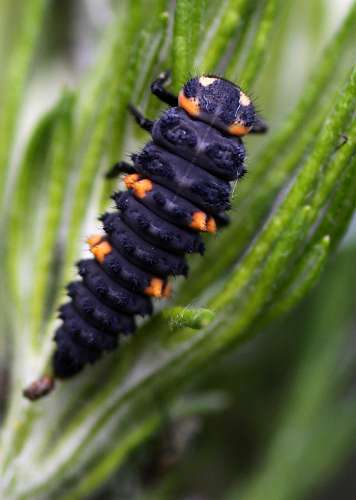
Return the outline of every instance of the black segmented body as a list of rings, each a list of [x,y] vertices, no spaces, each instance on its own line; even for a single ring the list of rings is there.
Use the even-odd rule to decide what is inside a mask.
[[[190,117],[183,108],[171,107],[153,125],[151,133],[152,139],[141,152],[132,156],[135,171],[140,177],[151,181],[153,187],[140,198],[132,189],[112,195],[118,210],[102,217],[103,227],[111,250],[102,260],[90,259],[81,260],[78,264],[80,280],[72,282],[68,287],[69,302],[60,308],[61,325],[54,334],[57,347],[53,360],[54,376],[62,378],[69,377],[80,371],[85,364],[94,362],[105,352],[117,348],[119,336],[131,334],[135,329],[135,315],[143,316],[152,314],[152,298],[146,295],[152,279],[157,277],[165,283],[170,275],[186,275],[189,270],[184,255],[197,252],[203,255],[204,245],[198,231],[190,227],[194,214],[201,211],[214,219],[218,225],[226,221],[225,213],[230,207],[231,181],[238,179],[245,173],[244,166],[245,149],[240,138],[225,135],[208,124]]]

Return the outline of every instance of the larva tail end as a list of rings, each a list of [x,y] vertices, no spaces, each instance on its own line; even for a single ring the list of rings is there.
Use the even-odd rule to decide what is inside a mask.
[[[23,396],[31,401],[35,401],[47,395],[52,392],[55,386],[54,377],[47,375],[43,375],[38,379],[33,382],[27,387],[23,391]]]

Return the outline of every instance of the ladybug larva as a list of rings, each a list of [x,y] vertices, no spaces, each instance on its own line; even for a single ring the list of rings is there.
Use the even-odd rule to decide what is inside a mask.
[[[125,173],[124,182],[128,190],[114,193],[112,197],[118,210],[102,215],[103,232],[87,239],[93,258],[80,260],[78,264],[79,278],[68,285],[69,301],[60,307],[59,316],[62,321],[55,334],[56,349],[52,358],[53,376],[43,376],[23,391],[27,398],[36,399],[51,391],[54,378],[65,379],[77,374],[87,364],[96,362],[105,351],[115,350],[121,337],[133,333],[136,327],[134,317],[152,315],[152,298],[166,298],[171,294],[170,276],[187,275],[188,269],[185,256],[192,253],[204,254],[204,244],[199,233],[215,233],[218,228],[228,223],[226,212],[230,209],[231,182],[240,179],[245,173],[244,161],[245,151],[241,137],[249,133],[264,133],[267,127],[256,113],[250,98],[235,84],[219,76],[209,75],[191,78],[183,87],[177,97],[164,89],[170,74],[166,72],[151,84],[151,92],[170,106],[156,122],[146,119],[134,106],[130,109],[138,124],[151,134],[151,139],[140,152],[132,155],[132,163],[120,162],[109,171],[108,178]]]

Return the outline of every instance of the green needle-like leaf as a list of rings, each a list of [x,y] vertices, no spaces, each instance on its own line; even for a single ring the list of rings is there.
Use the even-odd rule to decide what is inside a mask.
[[[60,237],[59,233],[65,199],[63,187],[67,182],[70,172],[70,166],[67,156],[72,146],[71,142],[73,131],[73,119],[72,115],[74,100],[73,95],[65,93],[59,105],[59,112],[53,133],[49,155],[50,173],[47,200],[47,209],[43,217],[43,231],[37,236],[39,243],[34,259],[34,271],[36,279],[31,290],[32,304],[31,318],[33,318],[32,337],[33,345],[38,347],[43,322],[48,318],[47,314],[48,308],[51,312],[51,304],[54,295],[50,288],[54,286],[51,277],[55,280],[57,274],[55,270],[56,243]]]
[[[46,2],[43,0],[27,0],[22,10],[20,19],[17,19],[17,35],[15,39],[5,73],[2,77],[5,83],[0,99],[0,120],[2,132],[0,136],[0,199],[2,206],[5,187],[11,156],[11,149],[14,139],[15,129],[17,122],[17,116],[23,95],[24,87],[31,61],[36,47],[36,43],[42,26],[41,22],[43,17]]]

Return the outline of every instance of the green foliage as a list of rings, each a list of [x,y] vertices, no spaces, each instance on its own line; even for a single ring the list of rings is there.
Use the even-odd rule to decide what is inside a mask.
[[[275,432],[266,451],[264,459],[255,475],[245,487],[239,486],[227,496],[227,499],[256,500],[270,498],[275,500],[304,498],[305,493],[318,479],[331,472],[348,448],[348,440],[355,431],[355,399],[340,398],[339,389],[347,384],[349,374],[346,370],[340,369],[340,352],[349,332],[347,321],[355,304],[351,292],[354,287],[350,273],[350,266],[355,256],[355,252],[346,252],[323,281],[323,286],[318,297],[314,302],[314,311],[309,312],[310,320],[306,327],[306,337],[301,358],[298,364]],[[341,302],[335,302],[335,297],[339,298]]]
[[[279,322],[296,307],[316,284],[330,256],[342,238],[354,211],[356,198],[355,121],[356,72],[350,69],[353,30],[356,20],[356,3],[352,5],[336,34],[331,39],[289,116],[257,152],[257,139],[248,139],[248,148],[253,154],[247,179],[239,187],[230,226],[209,244],[205,259],[192,259],[192,272],[187,282],[177,281],[173,303],[141,326],[136,336],[107,358],[68,383],[58,384],[54,395],[34,405],[22,399],[22,388],[46,369],[51,355],[56,307],[63,298],[63,285],[74,273],[73,265],[83,248],[86,224],[93,212],[104,208],[113,185],[102,177],[107,167],[146,138],[132,129],[126,106],[132,100],[150,113],[158,110],[146,91],[151,80],[164,68],[173,68],[173,87],[176,91],[191,73],[221,71],[250,89],[254,84],[262,102],[266,88],[259,81],[270,79],[262,67],[268,54],[276,69],[290,2],[278,0],[177,1],[174,9],[168,0],[118,1],[112,21],[103,35],[102,48],[89,73],[74,91],[64,90],[57,103],[41,117],[32,130],[19,162],[13,152],[26,81],[36,63],[36,46],[42,31],[45,1],[29,0],[22,2],[5,2],[0,6],[1,22],[12,19],[15,7],[19,25],[17,36],[3,37],[10,49],[0,48],[4,71],[0,112],[1,257],[4,264],[0,276],[7,293],[1,297],[2,345],[11,345],[11,382],[1,434],[1,458],[2,496],[7,499],[85,498],[107,483],[110,476],[129,463],[132,453],[144,450],[147,442],[170,419],[185,415],[199,415],[224,409],[228,398],[195,396],[183,405],[182,396],[193,379],[203,378],[223,354],[267,327],[278,329]],[[315,314],[305,328],[308,333],[278,425],[264,454],[261,468],[227,492],[229,498],[270,499],[301,498],[320,478],[324,470],[334,470],[351,449],[347,446],[355,429],[356,407],[354,397],[336,413],[332,403],[334,394],[346,384],[347,376],[332,377],[348,328],[337,328],[350,309],[341,285],[352,260],[345,258],[339,274],[331,274],[326,286],[339,294],[342,307],[333,309],[333,296],[323,292],[316,301]],[[302,429],[304,438],[297,451],[286,460],[291,431]],[[331,433],[331,422],[344,430],[331,441],[329,453],[323,453],[323,438]],[[163,498],[176,498],[168,489],[182,480],[178,475],[162,486]],[[281,475],[290,478],[284,481],[274,486]],[[343,135],[349,139],[341,146]]]

